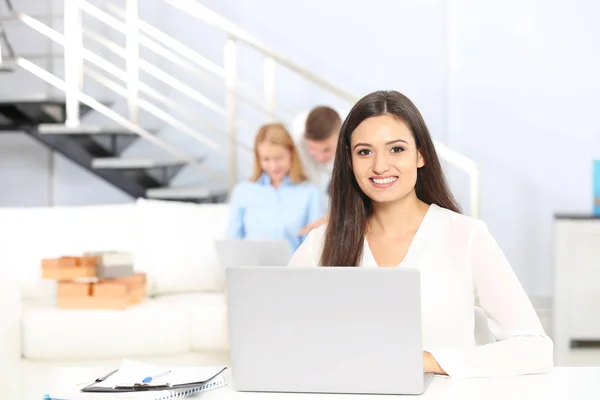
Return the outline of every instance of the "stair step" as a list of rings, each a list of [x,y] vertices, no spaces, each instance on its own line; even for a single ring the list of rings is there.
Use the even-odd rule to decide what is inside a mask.
[[[217,196],[224,196],[228,192],[224,189],[194,188],[178,188],[166,187],[164,188],[155,188],[146,190],[146,195],[148,198],[157,199],[184,200],[193,199],[205,199]]]
[[[185,165],[187,162],[176,160],[160,160],[140,158],[131,158],[108,157],[104,158],[97,158],[92,161],[92,168],[111,169],[144,169],[177,166]]]
[[[61,124],[42,124],[38,126],[39,132],[43,134],[74,134],[72,135],[84,134],[96,135],[105,134],[136,135],[137,134],[120,126],[110,127],[98,125],[80,125],[76,127],[71,127]]]

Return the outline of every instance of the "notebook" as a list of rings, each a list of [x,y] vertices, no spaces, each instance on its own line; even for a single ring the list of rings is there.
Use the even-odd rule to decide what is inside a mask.
[[[171,389],[196,388],[212,380],[221,374],[226,368],[225,366],[209,367],[198,367],[166,368],[132,360],[124,359],[119,368],[104,375],[98,378],[89,385],[81,389],[82,392],[126,392],[151,390],[153,391]],[[152,380],[148,383],[142,383],[145,377]]]
[[[69,392],[44,394],[43,398],[47,400],[71,400],[116,399],[166,400],[186,398],[202,392],[219,388],[227,385],[227,378],[223,372],[228,368],[224,366],[202,367],[183,367],[167,368],[128,359],[124,359],[118,368],[101,377],[91,378],[96,380],[73,387]],[[139,385],[140,383],[145,382],[144,377],[152,377],[151,383]],[[146,386],[154,384],[159,387]]]
[[[170,400],[187,398],[202,392],[213,390],[227,385],[227,377],[223,374],[220,375],[198,387],[176,389],[153,391],[127,392],[111,393],[88,393],[79,391],[75,391],[68,393],[57,393],[45,394],[43,397],[44,400],[100,400],[104,399],[155,400]]]

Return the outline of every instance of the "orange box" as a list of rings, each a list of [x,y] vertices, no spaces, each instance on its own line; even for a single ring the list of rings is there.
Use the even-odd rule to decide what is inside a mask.
[[[140,302],[145,298],[146,294],[146,273],[137,273],[133,276],[117,278],[104,281],[104,282],[108,282],[121,284],[126,285],[132,303],[136,304]]]
[[[85,297],[61,297],[57,298],[57,304],[58,308],[67,309],[126,309],[130,304],[130,300],[128,296],[114,297],[100,297],[89,296]]]
[[[64,297],[82,297],[91,296],[93,292],[93,283],[85,283],[69,282],[63,281],[58,283],[57,288],[57,295],[59,298]]]
[[[130,292],[130,300],[132,304],[137,304],[141,303],[146,296],[146,286],[142,286],[135,289]]]
[[[132,276],[106,280],[94,283],[63,282],[59,282],[57,302],[59,308],[100,308],[121,309],[126,307],[131,304],[141,303],[146,296],[146,275],[143,273],[139,273]]]
[[[136,273],[135,275],[128,277],[114,279],[117,281],[121,281],[126,283],[128,287],[129,291],[130,299],[133,304],[137,304],[141,302],[146,296],[146,284],[147,278],[145,273]]]
[[[108,281],[105,281],[94,284],[93,289],[93,296],[100,297],[112,297],[127,296],[129,292],[129,289],[127,285],[123,283],[113,282]]]
[[[80,266],[96,266],[97,262],[97,258],[93,256],[75,257],[69,256],[62,257],[54,259],[42,259],[42,268],[64,268]]]
[[[146,283],[146,274],[144,273],[137,273],[131,276],[116,278],[106,280],[106,281],[123,283],[129,285],[127,286],[133,287],[143,285]]]
[[[53,259],[43,259],[41,263],[42,274],[42,278],[47,279],[60,280],[58,281],[70,280],[78,278],[89,278],[96,277],[96,273],[97,257],[64,257]]]

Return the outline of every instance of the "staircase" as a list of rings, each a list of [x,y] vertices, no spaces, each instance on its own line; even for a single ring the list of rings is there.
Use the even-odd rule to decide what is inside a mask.
[[[285,68],[319,89],[338,98],[349,109],[358,99],[275,52],[244,30],[194,0],[152,0],[157,5],[182,14],[225,35],[222,59],[216,62],[194,50],[185,38],[177,39],[140,18],[141,0],[123,0],[124,8],[107,1],[64,0],[64,32],[59,32],[33,16],[21,13],[11,0],[0,0],[8,14],[22,25],[30,28],[32,35],[41,35],[64,49],[64,79],[42,68],[10,45],[10,33],[0,29],[0,43],[3,49],[0,71],[24,70],[64,93],[64,99],[20,100],[0,102],[0,132],[21,130],[53,151],[60,153],[131,196],[199,202],[223,202],[238,180],[239,171],[244,172],[252,166],[252,141],[239,134],[248,126],[248,137],[254,135],[255,127],[267,121],[276,120],[289,123],[292,117],[304,110],[291,107],[284,101],[276,101],[276,68]],[[466,172],[471,180],[471,214],[478,215],[478,175],[476,166],[471,160],[441,144],[435,143],[441,158]],[[259,88],[240,79],[240,71],[244,65],[238,60],[242,46],[263,56],[263,83]],[[184,171],[199,174],[203,183],[190,186],[176,186],[173,180]],[[100,99],[84,87],[89,81],[110,91],[110,97]],[[124,40],[98,32],[98,25],[108,27]],[[242,110],[251,109],[258,117],[249,124]],[[200,87],[181,77],[191,75],[203,82]],[[146,122],[148,116],[161,125],[159,129],[151,129]],[[133,150],[152,147],[154,151],[142,152]],[[103,122],[88,122],[99,116]],[[116,105],[125,103],[125,112]]]
[[[65,126],[65,100],[16,100],[14,101],[0,101],[0,132],[22,131],[51,150],[62,155],[131,196],[135,198],[145,197],[198,202],[219,202],[225,200],[225,193],[212,192],[204,190],[190,191],[183,197],[178,190],[164,190],[179,171],[188,164],[184,161],[161,161],[148,158],[120,158],[124,150],[140,139],[135,133],[119,126],[112,127],[90,126],[80,125],[71,129]],[[81,116],[91,111],[90,107],[81,107]]]

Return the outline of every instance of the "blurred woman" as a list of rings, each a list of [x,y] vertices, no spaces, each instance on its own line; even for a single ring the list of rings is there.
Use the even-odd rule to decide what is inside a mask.
[[[292,138],[283,125],[275,123],[262,126],[259,130],[255,140],[254,150],[255,154],[254,173],[249,181],[238,184],[233,191],[230,202],[230,218],[227,236],[234,238],[269,239],[286,239],[294,252],[305,238],[297,233],[305,226],[323,217],[322,197],[316,185],[309,183]]]

